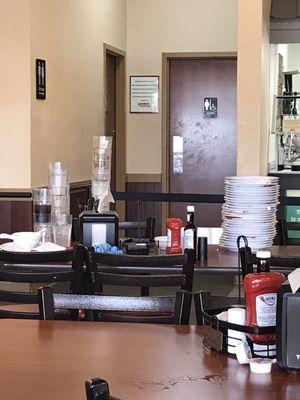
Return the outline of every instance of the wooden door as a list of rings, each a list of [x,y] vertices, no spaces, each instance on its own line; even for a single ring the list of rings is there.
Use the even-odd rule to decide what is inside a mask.
[[[170,156],[169,163],[169,191],[175,193],[224,194],[224,177],[236,174],[236,68],[237,64],[235,58],[220,58],[210,59],[204,58],[202,59],[176,59],[170,60],[169,81],[169,107],[170,112],[169,131]],[[200,226],[220,226],[221,220],[221,205],[202,204],[196,206],[195,212],[196,224]],[[186,219],[186,203],[170,203],[170,216]],[[173,140],[180,148],[182,139],[183,155],[181,165],[180,154],[176,156],[177,168],[173,169]],[[217,110],[213,112],[204,115],[204,109],[214,108],[209,106],[216,103]]]
[[[106,93],[105,102],[106,100],[105,109],[105,136],[113,136],[112,155],[111,181],[111,190],[114,191],[116,190],[116,142],[117,138],[116,131],[116,57],[106,52]]]

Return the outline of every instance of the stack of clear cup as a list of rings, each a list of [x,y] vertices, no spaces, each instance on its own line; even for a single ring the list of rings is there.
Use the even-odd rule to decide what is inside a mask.
[[[50,193],[52,208],[52,234],[53,242],[64,247],[70,246],[71,229],[72,225],[72,217],[70,214],[70,187],[67,167],[65,163],[61,162],[49,162],[48,187]]]
[[[50,191],[46,188],[38,188],[33,190],[33,223],[34,231],[38,231],[43,230],[42,239],[42,243],[51,241],[51,208],[52,210]]]
[[[92,169],[92,175],[91,179],[92,183],[92,195],[95,199],[99,199],[99,207],[98,211],[101,212],[109,210],[110,203],[114,201],[110,191],[111,169],[112,146],[112,142],[113,138],[110,136],[93,136],[93,146]]]
[[[48,187],[50,192],[52,203],[52,214],[70,213],[70,189],[69,182],[68,173],[66,165],[62,162],[49,162]]]

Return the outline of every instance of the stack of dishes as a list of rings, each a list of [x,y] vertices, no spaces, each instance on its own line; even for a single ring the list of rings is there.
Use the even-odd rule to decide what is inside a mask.
[[[220,245],[233,251],[237,251],[237,236],[242,235],[247,237],[250,247],[254,250],[270,247],[276,234],[276,212],[279,201],[279,186],[277,177],[252,176],[254,177],[225,177],[225,202],[222,207],[222,224],[223,232],[220,239]]]

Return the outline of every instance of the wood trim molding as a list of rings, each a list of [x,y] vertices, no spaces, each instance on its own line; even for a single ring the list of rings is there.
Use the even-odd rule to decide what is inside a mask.
[[[5,200],[12,199],[17,200],[17,199],[21,200],[25,199],[26,200],[31,199],[32,195],[32,190],[30,189],[0,189],[0,200]]]
[[[116,57],[116,111],[117,109],[116,118],[116,130],[118,138],[116,145],[116,158],[117,162],[116,169],[116,191],[125,191],[126,177],[126,52],[103,42],[103,85],[104,89],[103,94],[104,97],[103,104],[105,109],[106,98],[105,100],[106,92],[106,55],[110,54]],[[121,218],[125,220],[125,205],[121,202],[116,202],[116,208]],[[104,133],[105,131],[105,119],[104,121]],[[104,108],[104,116],[105,114],[105,110]]]
[[[237,56],[237,52],[233,51],[235,52],[166,52],[162,53],[162,57],[168,59],[192,59],[211,58],[222,58],[226,57],[231,58],[236,58]]]
[[[106,52],[116,56],[117,57],[124,57],[126,56],[126,52],[122,50],[110,45],[106,43],[104,43],[104,51],[106,51]]]
[[[142,174],[126,174],[126,182],[147,183],[161,183],[162,179],[162,175],[160,174],[144,174],[140,173]]]
[[[71,182],[70,184],[70,188],[71,190],[79,188],[85,188],[91,185],[91,180],[84,180],[86,181],[81,181]]]

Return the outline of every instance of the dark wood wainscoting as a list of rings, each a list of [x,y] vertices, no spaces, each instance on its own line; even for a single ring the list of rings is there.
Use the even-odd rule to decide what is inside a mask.
[[[0,233],[13,233],[19,231],[32,231],[32,201],[31,197],[32,195],[30,190],[26,191],[8,190],[2,189],[4,190],[0,190]]]
[[[33,210],[32,203],[32,194],[30,189],[25,191],[16,189],[12,190],[0,189],[0,232],[11,233],[19,231],[30,231],[33,229],[32,220],[32,214]],[[90,180],[81,182],[71,183],[70,188],[70,210],[73,217],[77,218],[80,213],[84,208],[90,195],[91,185]],[[140,174],[129,176],[126,186],[126,191],[131,192],[162,192],[162,185],[160,181],[160,176],[156,177],[151,175]],[[161,225],[162,214],[161,203],[147,202],[141,202],[140,216],[142,221],[149,217],[155,217],[156,221],[156,235],[160,235],[163,227]],[[138,218],[137,202],[128,201],[126,205],[126,221],[136,221]]]
[[[13,233],[19,231],[32,231],[33,227],[32,218],[33,209],[32,204],[32,193],[30,189],[26,190],[20,189],[0,189],[0,233],[4,232],[7,233]],[[70,210],[73,217],[78,217],[79,213],[83,210],[90,193],[90,181],[71,183],[70,188]]]
[[[161,203],[155,202],[141,202],[140,209],[140,216],[141,220],[145,220],[148,217],[154,217],[156,220],[155,235],[161,235],[162,227],[164,232],[161,222],[162,218],[162,210]],[[162,192],[162,186],[161,182],[151,182],[147,181],[141,182],[140,177],[138,182],[128,181],[126,185],[126,192]],[[126,221],[138,221],[138,206],[137,202],[127,201],[126,208]]]

